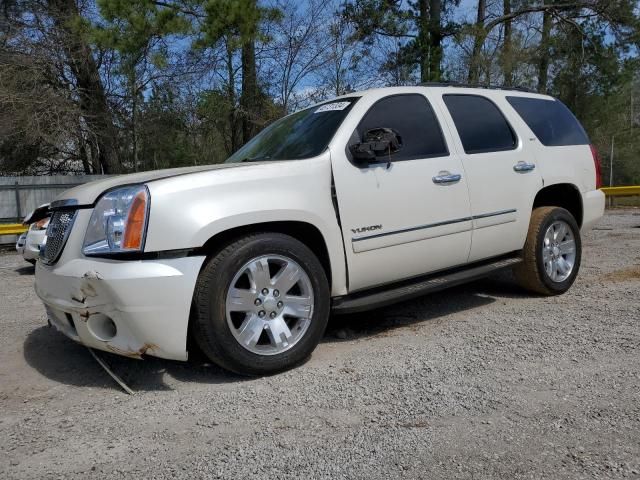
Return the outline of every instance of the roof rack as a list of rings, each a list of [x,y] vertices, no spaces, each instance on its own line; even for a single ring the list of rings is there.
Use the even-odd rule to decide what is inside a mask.
[[[533,90],[525,87],[517,86],[503,86],[480,84],[472,84],[456,82],[424,82],[419,84],[419,86],[444,87],[472,88],[492,89],[503,90],[510,90],[526,92],[531,93],[537,93]]]

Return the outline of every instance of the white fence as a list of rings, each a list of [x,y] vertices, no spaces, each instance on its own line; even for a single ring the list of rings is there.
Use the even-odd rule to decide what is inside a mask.
[[[31,176],[9,177],[0,177],[0,223],[21,223],[25,215],[40,205],[50,202],[66,190],[75,186],[106,177],[102,175],[83,175],[73,176],[59,175],[57,176]]]
[[[102,175],[83,175],[73,176],[59,175],[57,176],[34,176],[0,177],[0,223],[21,223],[26,215],[37,207],[45,203],[49,203],[66,190],[75,186],[106,177]],[[10,243],[15,242],[16,236],[0,236],[0,243]]]

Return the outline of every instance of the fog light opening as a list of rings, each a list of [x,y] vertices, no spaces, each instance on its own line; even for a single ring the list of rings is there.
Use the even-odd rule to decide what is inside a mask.
[[[75,335],[77,335],[77,330],[72,315],[68,313],[65,313],[66,318],[69,325],[69,326]]]
[[[87,322],[87,326],[90,332],[98,339],[102,341],[111,341],[117,334],[117,327],[114,321],[110,318],[102,314],[97,314],[90,317]]]

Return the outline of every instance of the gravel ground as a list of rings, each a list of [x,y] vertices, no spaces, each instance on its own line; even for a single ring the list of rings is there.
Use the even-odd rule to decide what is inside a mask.
[[[137,393],[126,396],[91,357],[88,351],[47,327],[43,309],[32,289],[33,269],[12,253],[0,257],[0,478],[302,478],[511,478],[640,478],[640,209],[610,212],[584,240],[583,268],[574,287],[562,297],[546,298],[527,295],[512,284],[507,274],[365,314],[333,318],[324,340],[309,361],[298,369],[272,377],[246,380],[211,366],[150,359],[138,361],[101,354]]]

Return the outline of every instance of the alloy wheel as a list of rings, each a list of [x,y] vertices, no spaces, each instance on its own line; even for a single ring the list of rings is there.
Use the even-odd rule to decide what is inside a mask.
[[[291,258],[279,255],[265,255],[252,259],[240,268],[233,278],[229,286],[226,298],[226,313],[227,323],[234,337],[242,347],[253,353],[261,355],[274,355],[282,353],[291,348],[302,339],[309,327],[313,314],[314,296],[310,278],[301,266]]]
[[[554,282],[560,283],[570,277],[574,267],[576,256],[576,242],[571,228],[567,222],[561,220],[557,220],[550,225],[545,233],[542,248],[542,256],[544,268],[549,278]]]

